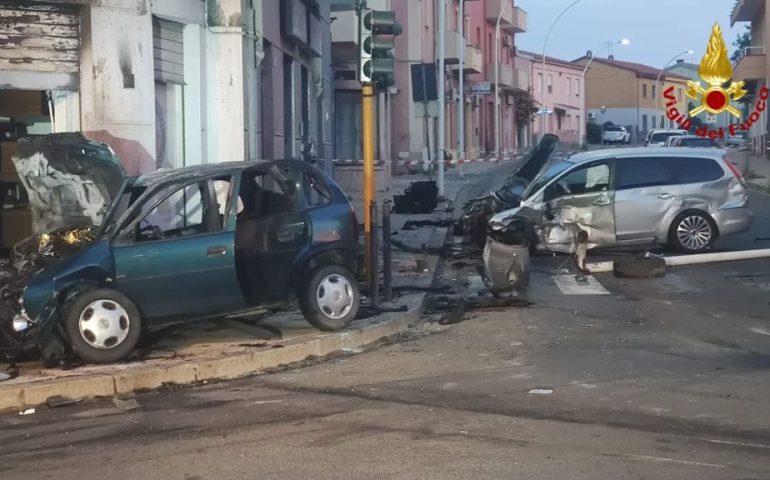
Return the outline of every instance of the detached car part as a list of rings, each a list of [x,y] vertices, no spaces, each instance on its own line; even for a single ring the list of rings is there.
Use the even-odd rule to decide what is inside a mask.
[[[519,218],[513,218],[503,222],[490,222],[488,234],[483,254],[484,268],[484,280],[487,287],[494,292],[501,292],[515,289],[522,290],[528,286],[530,274],[530,239],[532,235],[530,223],[525,219]]]

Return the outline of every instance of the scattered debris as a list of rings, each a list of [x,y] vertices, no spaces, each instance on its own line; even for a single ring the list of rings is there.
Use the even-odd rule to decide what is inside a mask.
[[[2,372],[0,372],[0,381],[3,381],[11,379],[11,377],[9,374]]]
[[[550,395],[555,391],[551,388],[533,388],[535,389],[531,389],[528,393],[534,395]]]
[[[422,228],[427,226],[442,227],[449,227],[454,223],[450,220],[441,220],[437,221],[433,220],[407,220],[401,230],[413,230],[417,228]]]
[[[140,404],[138,403],[136,399],[132,398],[126,399],[121,399],[118,397],[113,397],[112,400],[113,404],[119,409],[126,412],[135,410],[140,408]]]
[[[451,264],[451,267],[455,269],[461,269],[474,266],[473,265],[473,264],[461,261],[458,261]]]
[[[26,415],[31,415],[36,413],[36,409],[34,408],[30,408],[23,411],[19,412],[19,415],[25,416]]]
[[[352,355],[360,354],[364,352],[364,350],[356,348],[345,348],[341,349],[341,352]]]
[[[411,183],[406,189],[403,195],[394,195],[393,199],[394,203],[393,212],[399,214],[411,214],[430,213],[434,211],[438,204],[438,188],[435,181],[419,181]]]
[[[72,398],[59,395],[53,395],[55,396],[48,397],[45,402],[49,408],[53,408],[70,405],[77,404],[83,401],[84,399],[83,397],[77,398]]]
[[[446,297],[439,297],[430,305],[426,311],[427,314],[455,311],[461,303],[465,310],[472,310],[495,309],[506,307],[526,308],[532,305],[530,301],[515,297],[488,297],[476,298],[450,299]]]

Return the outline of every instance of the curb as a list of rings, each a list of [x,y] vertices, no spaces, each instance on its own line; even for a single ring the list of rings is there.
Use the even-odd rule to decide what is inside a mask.
[[[139,368],[132,370],[116,365],[117,372],[110,374],[99,374],[67,377],[53,380],[47,379],[18,384],[0,385],[0,411],[33,407],[44,403],[51,397],[58,396],[73,399],[79,399],[103,396],[125,395],[172,385],[189,385],[204,381],[232,379],[257,374],[266,370],[302,361],[310,357],[322,357],[344,349],[358,349],[374,343],[384,337],[392,336],[407,330],[411,324],[418,320],[426,305],[427,293],[421,293],[413,296],[408,312],[385,314],[383,321],[350,330],[315,337],[310,340],[298,339],[285,343],[282,348],[268,348],[264,350],[239,353],[222,358],[205,357],[188,362],[175,362],[149,368]]]

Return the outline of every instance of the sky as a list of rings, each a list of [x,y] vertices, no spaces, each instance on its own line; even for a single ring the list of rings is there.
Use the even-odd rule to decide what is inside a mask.
[[[714,22],[718,22],[722,28],[729,54],[733,51],[732,44],[739,33],[744,31],[746,23],[737,23],[734,28],[730,28],[730,16],[735,0],[583,0],[568,11],[559,21],[554,28],[548,44],[547,55],[567,60],[573,60],[585,54],[588,49],[598,53],[609,41],[627,38],[632,42],[627,46],[613,46],[615,59],[643,63],[660,69],[677,54],[690,49],[694,50],[695,54],[678,56],[696,65],[704,55]],[[514,0],[515,5],[528,12],[528,31],[515,36],[518,49],[541,53],[548,30],[557,16],[575,0]],[[607,57],[606,50],[601,56]]]

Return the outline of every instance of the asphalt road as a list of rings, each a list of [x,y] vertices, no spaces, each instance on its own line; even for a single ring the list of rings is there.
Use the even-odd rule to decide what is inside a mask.
[[[625,280],[598,274],[585,295],[569,295],[573,276],[558,277],[564,257],[535,259],[532,284],[527,295],[532,307],[469,311],[460,323],[446,328],[430,322],[407,336],[369,351],[297,369],[231,382],[137,395],[138,409],[124,412],[108,400],[51,409],[41,408],[34,415],[0,414],[0,477],[16,479],[59,478],[154,478],[191,480],[208,478],[323,479],[356,478],[379,479],[717,479],[754,480],[770,478],[770,259],[674,268],[663,279]],[[472,261],[444,265],[440,280],[455,289],[457,299],[476,295]],[[469,193],[487,188],[483,184],[501,172],[478,175]],[[736,243],[759,246],[760,229]]]

